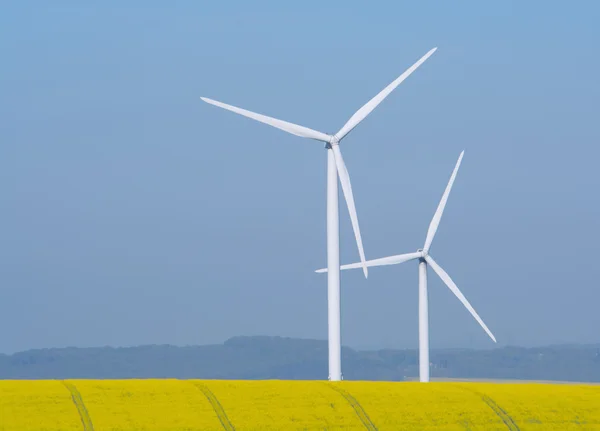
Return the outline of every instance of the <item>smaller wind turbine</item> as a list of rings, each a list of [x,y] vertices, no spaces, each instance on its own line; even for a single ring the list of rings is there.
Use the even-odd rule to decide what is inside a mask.
[[[427,271],[427,265],[431,266],[434,271],[467,309],[494,342],[496,342],[495,337],[444,269],[438,265],[428,253],[437,230],[452,187],[464,154],[464,150],[460,155],[451,177],[429,227],[423,249],[419,249],[415,252],[376,259],[354,264],[342,265],[341,270],[358,268],[364,265],[368,267],[398,264],[418,259],[419,263],[419,360],[420,382],[429,382],[429,339],[428,316]],[[317,273],[327,272],[327,269],[318,269]]]

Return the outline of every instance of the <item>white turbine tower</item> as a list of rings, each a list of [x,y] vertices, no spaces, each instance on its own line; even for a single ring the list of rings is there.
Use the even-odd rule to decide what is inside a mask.
[[[330,135],[308,128],[253,112],[203,97],[201,99],[208,103],[280,129],[294,135],[323,142],[327,151],[328,158],[327,185],[327,263],[329,271],[328,278],[328,320],[329,364],[329,379],[333,381],[342,380],[341,368],[340,300],[339,253],[339,240],[338,187],[337,182],[338,174],[341,183],[343,192],[348,208],[357,244],[361,262],[365,263],[365,258],[349,175],[339,147],[340,141],[346,136],[365,118],[402,82],[433,54],[437,48],[433,48],[412,66],[356,112],[336,134]],[[366,265],[361,265],[366,278],[368,274]]]
[[[416,252],[392,256],[368,261],[357,264],[351,264],[340,266],[343,270],[366,266],[370,267],[399,264],[413,260],[419,260],[419,360],[420,382],[429,382],[429,348],[427,270],[428,264],[467,309],[494,342],[496,342],[495,337],[447,273],[436,262],[428,253],[437,230],[446,204],[464,154],[464,150],[460,155],[451,177],[428,229],[424,247]],[[318,273],[327,272],[329,269],[319,269]]]

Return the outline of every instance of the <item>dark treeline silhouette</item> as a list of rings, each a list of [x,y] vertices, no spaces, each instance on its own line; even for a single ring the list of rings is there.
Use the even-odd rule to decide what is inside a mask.
[[[0,355],[0,379],[131,378],[193,378],[216,379],[327,379],[327,341],[259,336],[251,337],[234,337],[219,345],[178,347],[166,345],[156,345],[122,348],[103,347],[99,348],[61,348],[30,350],[9,355]],[[478,379],[508,379],[600,382],[600,345],[562,345],[536,348],[506,347],[489,350],[455,349],[431,350],[432,377]],[[376,380],[399,381],[411,379],[418,375],[417,350],[395,350],[359,351],[348,348],[342,348],[344,380]]]

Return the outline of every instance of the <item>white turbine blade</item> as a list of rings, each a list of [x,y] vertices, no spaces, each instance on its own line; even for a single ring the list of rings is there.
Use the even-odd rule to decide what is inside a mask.
[[[437,230],[443,213],[450,193],[452,187],[462,160],[464,153],[464,149],[460,155],[451,176],[437,209],[435,213],[429,226],[424,247],[423,248],[424,252],[428,252]]]
[[[217,101],[203,97],[200,98],[205,102],[255,120],[269,125],[297,136],[313,139],[324,142],[329,142],[330,136],[324,133],[302,126],[256,113]]]
[[[425,258],[427,262],[448,287],[455,295],[467,309],[494,342],[496,342],[496,339],[492,333],[456,285],[450,277],[434,260],[431,256],[427,255],[426,254]]]
[[[369,267],[391,265],[403,263],[412,260],[417,259],[421,257],[421,253],[417,252],[411,253],[398,255],[382,258],[367,261],[363,264],[362,262],[350,264],[343,265],[339,268],[342,270],[359,268],[363,268],[365,266]],[[314,271],[317,273],[324,273],[328,271],[327,267]]]
[[[355,206],[352,189],[348,172],[338,145],[337,144],[332,146],[334,156],[340,181],[350,216],[358,248],[360,259],[363,264],[363,270],[365,277],[368,277],[368,271],[366,265],[364,267],[365,257],[356,209]]]
[[[412,66],[386,87],[379,93],[357,111],[336,134],[337,139],[341,140],[349,133],[365,118],[402,82],[409,76],[423,63],[437,50],[437,47],[432,49],[427,53]]]

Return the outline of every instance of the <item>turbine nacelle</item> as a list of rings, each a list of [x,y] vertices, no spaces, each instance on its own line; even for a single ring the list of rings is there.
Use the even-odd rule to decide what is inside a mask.
[[[327,149],[331,149],[335,146],[339,146],[340,140],[335,134],[333,135],[329,135],[329,139],[325,144],[325,148]]]

